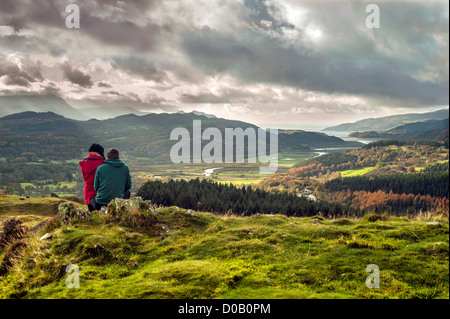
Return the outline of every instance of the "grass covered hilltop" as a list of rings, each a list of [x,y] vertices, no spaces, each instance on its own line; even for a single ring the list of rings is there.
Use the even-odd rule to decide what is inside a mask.
[[[77,204],[59,206],[69,208],[68,213],[55,215],[58,211],[57,206],[65,200],[50,197],[22,198],[15,196],[0,196],[0,222],[4,228],[0,241],[0,298],[449,298],[449,230],[448,217],[423,215],[413,218],[370,215],[357,219],[324,219],[320,216],[308,217],[287,217],[283,215],[256,215],[245,217],[196,212],[173,206],[154,208],[150,203],[136,199],[126,202],[120,200],[109,205],[107,215],[95,211],[88,219],[74,218],[75,208],[84,206]],[[74,263],[80,268],[80,289],[66,288],[66,267]],[[380,268],[380,288],[366,288],[366,266],[374,263]],[[14,217],[24,220],[24,224],[17,224],[14,230],[6,229],[8,219]],[[40,230],[31,227],[53,216]],[[50,239],[39,240],[46,233],[53,235]]]

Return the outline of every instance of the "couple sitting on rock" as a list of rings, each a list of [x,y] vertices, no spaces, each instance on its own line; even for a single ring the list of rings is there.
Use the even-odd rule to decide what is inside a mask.
[[[89,153],[88,157],[79,162],[85,184],[84,193],[85,202],[88,206],[89,211],[100,210],[103,206],[107,206],[114,198],[120,198],[129,199],[131,195],[130,189],[132,185],[131,178],[128,166],[120,159],[118,150],[113,148],[108,151],[106,161],[104,155],[104,148],[98,144],[93,144],[89,149]]]

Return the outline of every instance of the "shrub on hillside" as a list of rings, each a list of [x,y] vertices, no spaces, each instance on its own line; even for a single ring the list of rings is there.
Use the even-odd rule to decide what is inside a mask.
[[[3,227],[3,231],[0,237],[0,247],[4,247],[8,245],[8,244],[17,240],[20,240],[28,231],[28,227],[22,224],[21,220],[15,219],[14,218],[5,222]]]
[[[370,222],[375,222],[380,220],[381,221],[385,221],[389,219],[389,216],[385,214],[369,214],[364,217]]]
[[[61,222],[59,217],[59,213],[58,213],[46,222],[42,230],[42,232],[47,233],[49,233],[58,228],[61,226]]]

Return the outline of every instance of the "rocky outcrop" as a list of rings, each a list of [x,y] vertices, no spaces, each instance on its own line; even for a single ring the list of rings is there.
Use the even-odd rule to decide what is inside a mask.
[[[147,231],[154,230],[157,223],[156,212],[150,201],[145,201],[140,197],[136,197],[131,199],[120,199],[118,198],[109,203],[106,210],[106,214],[110,216],[114,222],[126,227],[129,227],[137,231]]]
[[[64,202],[59,205],[58,208],[59,217],[60,221],[64,224],[68,224],[71,220],[75,219],[84,220],[89,220],[89,213],[84,211],[84,209],[79,208],[75,208],[75,205],[71,202]]]
[[[136,197],[131,199],[122,199],[116,198],[107,206],[106,213],[112,216],[119,216],[125,214],[136,214],[141,211],[148,211],[155,214],[156,212],[150,201],[145,201],[140,197]]]

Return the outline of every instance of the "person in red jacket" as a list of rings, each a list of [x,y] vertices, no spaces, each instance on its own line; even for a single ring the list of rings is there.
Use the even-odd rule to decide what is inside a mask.
[[[94,187],[95,177],[97,168],[105,162],[104,153],[104,149],[101,145],[97,144],[92,144],[89,149],[89,155],[81,161],[79,163],[82,173],[85,184],[84,191],[84,198],[85,202],[88,206],[90,213],[96,209],[90,203],[91,198],[96,197],[97,193]]]

